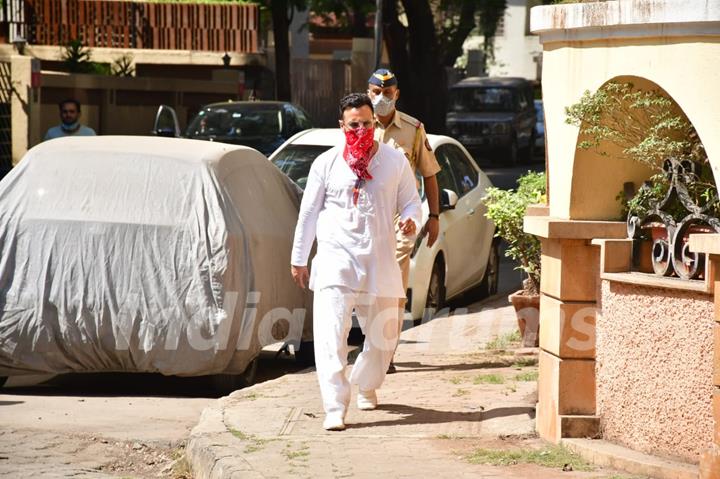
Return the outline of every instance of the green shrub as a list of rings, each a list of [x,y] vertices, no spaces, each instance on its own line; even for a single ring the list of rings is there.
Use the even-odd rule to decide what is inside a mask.
[[[71,41],[63,47],[62,58],[63,63],[70,73],[82,73],[89,74],[110,75],[112,71],[109,64],[91,61],[91,50],[87,47],[83,45],[81,41],[76,39]]]
[[[534,295],[539,291],[540,273],[540,243],[537,237],[523,231],[523,220],[527,207],[532,204],[545,203],[546,188],[545,173],[529,172],[518,179],[518,190],[505,190],[493,187],[488,189],[483,201],[487,208],[486,216],[495,224],[496,236],[505,240],[508,246],[504,254],[520,264],[517,268],[525,272],[528,278],[523,282],[524,290]]]

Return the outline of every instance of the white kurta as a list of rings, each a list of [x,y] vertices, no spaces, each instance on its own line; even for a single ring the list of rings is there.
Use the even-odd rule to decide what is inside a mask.
[[[360,192],[357,205],[353,205],[353,188],[357,178],[342,157],[343,146],[335,147],[322,154],[313,162],[304,193],[295,234],[291,263],[296,266],[306,266],[315,237],[319,246],[311,267],[310,288],[316,291],[329,286],[339,286],[381,297],[404,297],[400,270],[395,258],[396,240],[393,219],[397,213],[403,220],[409,218],[415,222],[417,232],[421,225],[421,202],[417,191],[415,178],[404,155],[384,144],[380,145],[368,168],[373,179],[366,181]]]

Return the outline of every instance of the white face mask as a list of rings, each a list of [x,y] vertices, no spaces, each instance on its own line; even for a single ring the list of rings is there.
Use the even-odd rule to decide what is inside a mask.
[[[388,116],[394,111],[396,99],[394,98],[391,99],[381,94],[374,97],[372,101],[374,109],[375,114],[379,116]]]

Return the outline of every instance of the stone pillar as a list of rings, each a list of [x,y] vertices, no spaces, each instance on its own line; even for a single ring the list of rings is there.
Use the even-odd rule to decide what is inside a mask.
[[[11,83],[12,87],[11,104],[11,117],[12,129],[11,133],[12,149],[12,163],[14,167],[17,164],[31,146],[30,140],[31,118],[31,112],[33,97],[33,92],[31,87],[32,67],[32,58],[27,56],[13,55],[11,58]]]
[[[623,238],[627,233],[623,222],[605,222],[560,220],[547,217],[525,216],[525,231],[540,236],[542,244],[539,377],[536,427],[541,438],[558,443],[561,438],[582,437],[596,437],[599,433],[599,419],[596,415],[595,358],[595,329],[600,261],[600,249],[590,241],[594,238]]]
[[[714,386],[713,397],[713,409],[714,427],[713,444],[702,454],[700,462],[700,479],[720,479],[720,255],[716,254],[707,255],[710,263],[710,270],[713,274],[713,284],[715,311],[715,324],[713,328],[714,339],[713,366],[713,382]]]
[[[713,409],[714,427],[713,442],[701,456],[699,467],[700,471],[700,479],[720,479],[720,234],[709,234],[705,235],[690,235],[689,246],[690,250],[694,252],[707,253],[708,265],[706,273],[713,283],[714,305],[714,315],[715,323],[713,329],[714,340],[713,363]]]

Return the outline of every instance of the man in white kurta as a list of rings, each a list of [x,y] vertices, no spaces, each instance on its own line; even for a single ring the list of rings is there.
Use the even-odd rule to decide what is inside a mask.
[[[317,237],[317,252],[312,262],[309,286],[314,292],[314,342],[317,373],[326,416],[324,427],[331,430],[342,429],[351,394],[350,383],[359,385],[358,404],[359,409],[373,409],[377,402],[376,390],[382,385],[397,339],[397,299],[405,296],[399,267],[395,258],[395,238],[394,216],[399,214],[410,236],[414,236],[421,222],[421,205],[414,176],[404,155],[389,146],[374,141],[373,153],[366,170],[373,177],[358,185],[358,178],[343,157],[344,143],[332,148],[318,157],[311,167],[301,205],[291,259],[294,276],[306,266],[313,242]],[[365,337],[365,343],[348,380],[345,375],[348,349],[347,340],[354,308]],[[364,104],[359,108],[343,111],[342,128],[372,121],[372,109]]]

